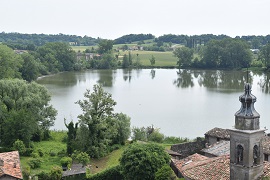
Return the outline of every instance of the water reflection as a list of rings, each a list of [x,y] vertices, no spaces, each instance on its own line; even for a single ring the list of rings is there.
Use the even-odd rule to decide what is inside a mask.
[[[113,85],[113,81],[114,77],[113,70],[100,70],[98,75],[99,75],[99,78],[97,82],[103,86],[104,87],[112,87]]]
[[[50,76],[45,76],[41,78],[38,79],[38,82],[41,84],[49,84],[60,87],[70,87],[76,85],[77,81],[77,78],[73,72],[67,72],[65,73],[61,73],[53,75],[52,74],[53,78]]]
[[[128,79],[128,82],[131,82],[132,76],[132,70],[130,69],[123,69],[123,77],[124,81],[127,81]]]
[[[157,72],[153,69],[151,69],[150,74],[151,78],[154,79],[155,78],[155,74]]]
[[[185,88],[189,87],[193,87],[194,85],[192,74],[194,74],[190,71],[192,70],[180,69],[181,70],[177,71],[177,76],[178,76],[176,80],[172,81],[174,82],[172,83],[178,87]]]
[[[270,93],[270,81],[269,74],[262,74],[260,79],[258,83],[258,84],[261,88],[261,91],[264,93]]]
[[[204,86],[205,87],[210,88],[216,91],[221,91],[228,92],[238,90],[242,90],[246,82],[253,83],[253,77],[252,77],[250,72],[248,72],[248,80],[247,77],[247,72],[231,71],[230,72],[226,71],[205,71],[199,75],[198,78],[198,82],[200,86]]]

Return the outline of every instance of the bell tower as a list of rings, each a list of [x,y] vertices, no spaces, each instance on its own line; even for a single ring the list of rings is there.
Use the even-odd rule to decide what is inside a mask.
[[[263,157],[262,138],[264,135],[264,130],[260,129],[259,121],[260,117],[259,113],[255,110],[254,105],[256,101],[256,97],[251,94],[251,85],[248,83],[246,83],[244,89],[245,87],[245,93],[238,98],[241,103],[241,109],[235,113],[235,125],[233,129],[230,129],[230,180],[253,180],[257,178],[262,175],[263,171]]]

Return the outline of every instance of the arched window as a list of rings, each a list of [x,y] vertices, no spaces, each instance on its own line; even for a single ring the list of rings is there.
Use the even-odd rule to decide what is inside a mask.
[[[244,149],[242,145],[238,145],[237,147],[236,162],[238,164],[243,164],[243,155]]]
[[[253,148],[253,163],[254,165],[258,165],[260,163],[259,160],[260,159],[259,154],[259,148],[256,144]]]

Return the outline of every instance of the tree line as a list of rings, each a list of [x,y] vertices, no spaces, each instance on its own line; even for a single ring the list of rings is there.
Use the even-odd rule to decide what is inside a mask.
[[[245,41],[240,39],[234,38],[227,38],[220,40],[211,40],[204,46],[199,46],[196,48],[189,48],[184,46],[177,48],[173,51],[174,56],[178,58],[177,64],[179,69],[184,68],[194,68],[217,69],[236,69],[247,68],[251,66],[254,67],[258,67],[262,68],[263,67],[267,69],[270,67],[270,45],[269,43],[261,47],[259,53],[255,56],[250,49],[249,44]],[[194,58],[195,52],[197,56]]]

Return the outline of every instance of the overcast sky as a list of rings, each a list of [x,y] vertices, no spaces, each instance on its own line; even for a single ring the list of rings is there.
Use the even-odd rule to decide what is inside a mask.
[[[60,33],[74,35],[88,36],[96,38],[98,37],[110,39],[114,39],[127,34],[151,33],[156,36],[167,34],[180,34],[189,35],[212,34],[218,35],[225,34],[232,37],[246,35],[266,35],[270,34],[270,0],[0,0],[0,32],[7,32],[56,34]]]

